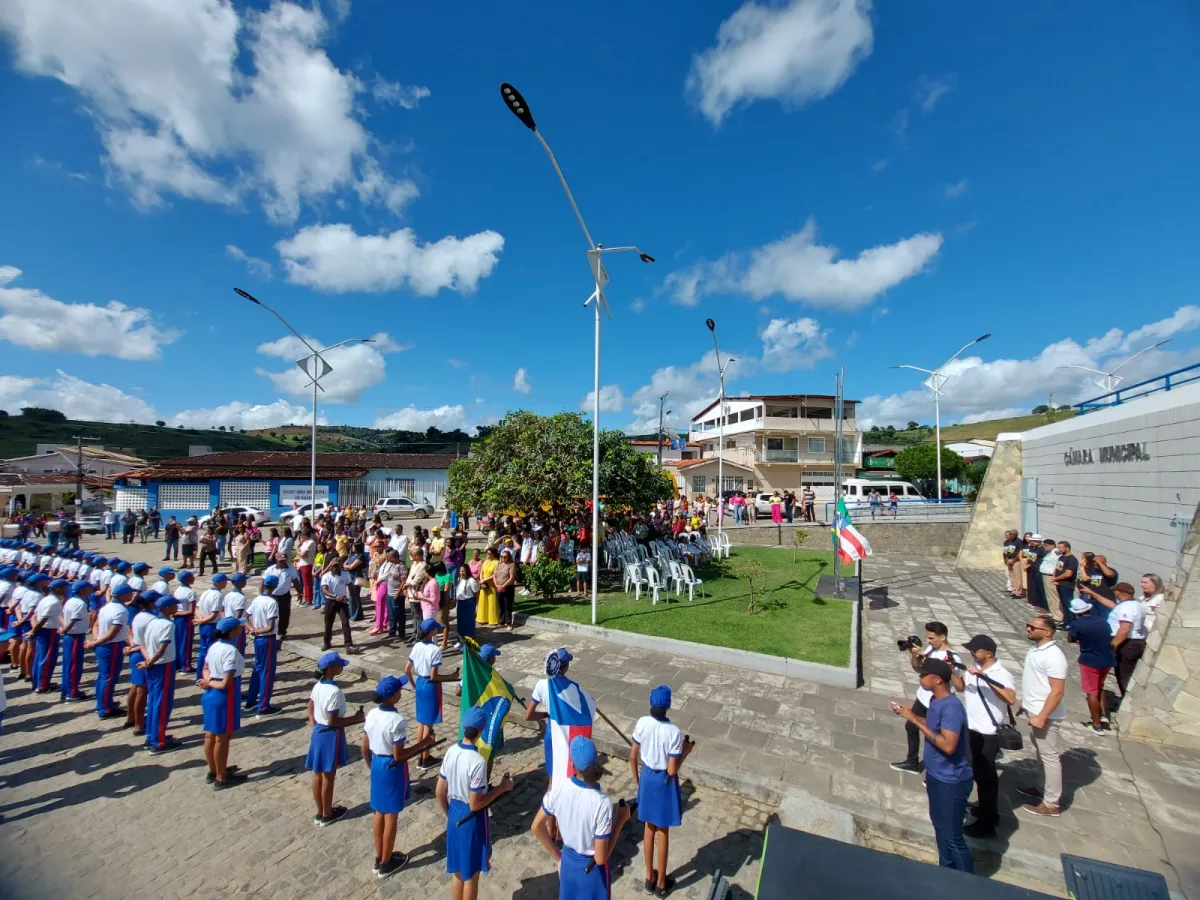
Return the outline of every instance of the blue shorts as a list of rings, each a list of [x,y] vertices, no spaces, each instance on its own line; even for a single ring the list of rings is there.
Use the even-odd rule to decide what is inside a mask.
[[[371,759],[370,776],[370,807],[375,812],[385,814],[397,814],[403,810],[411,792],[407,761],[395,764],[393,757],[374,754]]]
[[[459,822],[471,813],[468,803],[452,799],[449,803],[446,838],[446,857],[448,874],[457,875],[464,881],[468,881],[481,872],[489,872],[491,855],[489,815],[484,810],[472,816],[460,825]]]
[[[144,657],[140,650],[134,650],[129,655],[128,660],[130,672],[130,682],[131,686],[145,688],[147,687],[146,670],[138,669],[138,664],[144,661]]]
[[[638,818],[643,822],[661,828],[669,828],[681,825],[682,803],[678,776],[669,776],[666,771],[651,770],[642,762],[637,793],[638,807]]]
[[[344,729],[319,724],[314,726],[304,767],[316,773],[336,772],[338,768],[348,763],[348,751]]]
[[[430,726],[442,723],[442,685],[424,676],[417,676],[414,692],[415,696],[415,716],[418,723],[423,725]]]
[[[203,724],[204,732],[217,735],[231,734],[240,728],[241,703],[241,682],[236,678],[228,689],[206,688],[202,696]]]

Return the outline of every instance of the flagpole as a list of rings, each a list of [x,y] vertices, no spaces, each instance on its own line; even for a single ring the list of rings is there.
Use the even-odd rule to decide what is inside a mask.
[[[834,501],[835,505],[834,526],[832,533],[835,592],[835,597],[842,598],[844,593],[840,572],[839,538],[837,528],[837,508],[842,499],[842,471],[841,458],[842,452],[843,392],[844,368],[835,376],[834,427],[835,442],[834,453]]]

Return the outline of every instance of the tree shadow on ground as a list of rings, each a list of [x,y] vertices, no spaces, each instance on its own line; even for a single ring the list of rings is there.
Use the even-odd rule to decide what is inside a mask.
[[[29,766],[5,779],[5,787],[9,788],[21,786],[39,780],[53,779],[71,772],[82,776],[96,773],[103,769],[119,764],[132,757],[138,751],[135,746],[126,744],[113,746],[91,746],[75,752],[68,758],[38,765]],[[72,743],[92,744],[100,737],[99,733],[93,730],[78,733],[83,737],[72,739]],[[55,754],[72,749],[65,745],[67,735],[55,742]],[[12,760],[3,760],[1,764]]]

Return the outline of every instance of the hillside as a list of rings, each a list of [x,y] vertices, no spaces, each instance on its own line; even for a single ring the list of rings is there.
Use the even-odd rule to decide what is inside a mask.
[[[393,431],[353,426],[318,426],[317,439],[317,452],[460,453],[466,453],[473,438],[460,431],[444,432],[432,428],[425,432]],[[289,425],[246,432],[247,434],[286,442],[290,449],[308,449],[311,431],[309,427]]]
[[[941,428],[942,443],[975,439],[994,440],[998,434],[1010,432],[1023,432],[1047,424],[1051,421],[1061,421],[1076,415],[1075,409],[1060,409],[1053,412],[1053,420],[1042,414],[990,420],[971,424],[947,425]],[[864,444],[900,445],[932,443],[935,435],[935,429],[929,425],[921,425],[916,428],[903,430],[893,429],[873,428],[864,433]]]

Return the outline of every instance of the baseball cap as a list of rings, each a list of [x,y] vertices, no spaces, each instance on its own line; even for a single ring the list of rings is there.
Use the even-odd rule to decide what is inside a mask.
[[[596,763],[597,759],[597,752],[594,742],[585,736],[579,735],[572,739],[569,746],[570,760],[577,771],[583,770]]]
[[[997,651],[997,645],[994,639],[987,635],[981,634],[974,636],[962,646],[971,651],[984,650],[995,654]]]
[[[55,578],[49,583],[48,590],[52,591],[69,586],[69,582],[61,578]]]
[[[245,585],[249,581],[246,575],[242,573],[236,573],[229,579],[234,586],[240,587]]]
[[[119,561],[116,566],[118,573],[124,573],[130,571],[131,567],[130,563],[123,561]]]
[[[85,590],[93,590],[94,586],[89,582],[85,580],[79,580],[71,584],[70,588],[72,593],[77,594]]]
[[[274,588],[278,586],[278,578],[275,576],[267,576],[262,579],[262,587],[269,589]]]
[[[156,610],[160,612],[172,607],[176,607],[178,603],[172,595],[162,595],[156,600],[155,605]]]
[[[147,590],[140,593],[137,598],[139,603],[152,604],[156,604],[162,595],[153,590]]]
[[[134,593],[134,589],[126,583],[127,584],[122,584],[115,588],[111,592],[113,597],[120,597],[125,595]]]
[[[569,663],[573,660],[573,656],[569,651],[564,648],[559,648],[555,651],[555,655],[558,657],[560,664],[564,665]]]
[[[461,723],[463,728],[473,728],[477,731],[481,732],[487,725],[487,715],[482,708],[473,706],[466,711],[462,716]]]
[[[144,562],[138,562],[133,565],[132,568],[134,572],[140,574],[145,572],[149,570],[150,566]]]
[[[1092,610],[1092,604],[1088,601],[1080,597],[1076,597],[1071,600],[1069,609],[1072,613],[1077,615],[1082,614],[1086,614]]]
[[[481,646],[479,650],[479,656],[483,659],[492,659],[503,654],[501,652],[493,643],[488,643]]]
[[[670,687],[666,685],[660,685],[651,690],[649,698],[650,706],[663,709],[669,709],[671,705],[672,695]]]
[[[48,576],[43,573],[36,573],[27,579],[27,584],[31,585],[43,583],[50,580],[49,576]]]
[[[176,575],[176,570],[171,567],[161,567],[158,571],[159,576],[164,578],[173,577]]]
[[[425,618],[420,624],[420,630],[424,635],[433,631],[440,631],[442,627],[441,623],[434,619],[430,618]]]
[[[223,633],[228,631],[237,625],[244,623],[245,619],[230,616],[226,616],[217,621],[215,625],[216,631]]]
[[[408,680],[406,676],[387,675],[378,682],[376,688],[376,696],[383,699],[391,697],[408,684]]]
[[[187,580],[194,580],[196,574],[187,570],[185,570],[178,573],[177,578],[180,582]]]
[[[951,677],[951,669],[948,663],[939,659],[926,659],[919,670],[919,675],[935,675],[942,679],[945,683],[949,684]]]
[[[1113,592],[1118,593],[1127,594],[1131,596],[1135,594],[1135,590],[1132,585],[1126,582],[1120,582],[1113,586]]]
[[[212,577],[212,584],[222,584],[228,581],[228,577],[223,573],[215,573]]]
[[[349,661],[342,657],[336,651],[330,651],[325,653],[319,658],[317,666],[319,670],[323,671],[334,665],[347,666]]]

